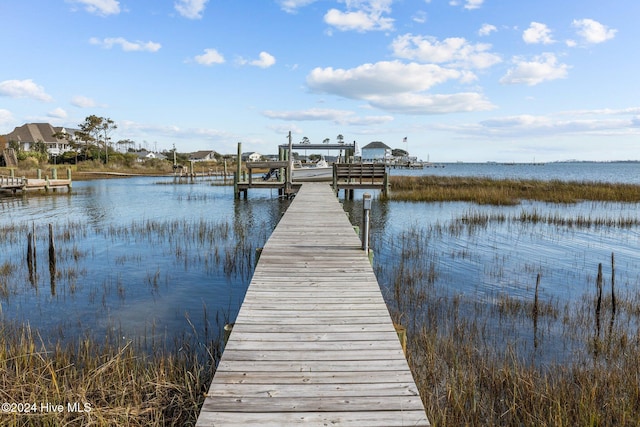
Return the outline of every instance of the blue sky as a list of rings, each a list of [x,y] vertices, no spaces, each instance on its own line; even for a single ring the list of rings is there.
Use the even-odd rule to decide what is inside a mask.
[[[640,85],[637,78],[640,4],[637,0],[314,0],[27,0],[0,2],[0,51],[4,60],[0,72],[0,135],[31,121],[75,128],[92,114],[113,119],[118,126],[113,139],[131,139],[147,149],[169,149],[174,145],[182,152],[210,149],[223,153],[235,153],[237,141],[243,142],[243,150],[274,154],[290,130],[296,143],[306,136],[316,144],[340,134],[361,146],[379,140],[394,148],[408,149],[413,155],[436,162],[469,161],[640,160]]]

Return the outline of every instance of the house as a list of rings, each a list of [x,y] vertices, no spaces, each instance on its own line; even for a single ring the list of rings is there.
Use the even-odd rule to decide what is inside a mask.
[[[361,152],[361,157],[363,162],[384,162],[390,158],[391,156],[392,149],[388,146],[382,142],[378,141],[374,141],[362,147]]]
[[[208,161],[217,161],[215,157],[217,153],[214,151],[209,150],[206,150],[202,151],[198,151],[190,154],[189,159],[189,161],[197,162]]]
[[[6,140],[9,144],[13,142],[19,145],[20,150],[27,151],[34,150],[36,143],[44,143],[47,151],[50,156],[57,156],[72,150],[71,143],[73,139],[73,135],[72,131],[60,127],[54,128],[50,123],[29,123],[16,128],[9,134],[5,135]],[[55,138],[55,134],[65,134],[70,136],[64,138]]]
[[[150,152],[149,152],[145,150],[139,152],[135,152],[136,157],[136,162],[141,163],[148,159],[156,159],[165,160],[168,158],[167,157],[160,153]]]
[[[242,161],[247,161],[252,162],[259,161],[261,160],[263,156],[259,153],[255,152],[249,152],[245,153],[242,153]]]

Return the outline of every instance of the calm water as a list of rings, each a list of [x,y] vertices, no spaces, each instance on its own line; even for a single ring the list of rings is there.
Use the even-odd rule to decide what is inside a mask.
[[[168,341],[183,335],[215,337],[221,325],[234,320],[252,274],[256,249],[262,246],[286,209],[286,202],[279,200],[276,193],[268,190],[250,191],[249,200],[234,200],[232,188],[201,180],[191,184],[176,183],[170,178],[133,178],[75,182],[72,195],[0,197],[1,256],[0,317],[7,321],[28,322],[52,340],[73,338],[87,333],[99,337],[114,329],[125,339],[148,337]],[[542,224],[490,223],[482,227],[452,227],[468,214],[501,212],[509,216],[529,211],[569,218],[576,216],[618,218],[637,217],[638,204],[590,203],[559,205],[527,202],[511,207],[478,206],[467,203],[418,203],[374,202],[372,237],[377,272],[388,302],[394,306],[392,268],[402,255],[397,243],[401,234],[411,232],[427,246],[420,268],[437,265],[437,285],[453,294],[461,294],[481,303],[493,304],[501,294],[530,300],[537,273],[542,273],[541,297],[550,300],[576,300],[593,290],[598,263],[609,265],[612,251],[616,257],[616,276],[620,292],[637,292],[640,287],[640,263],[637,255],[640,244],[640,230],[636,227],[566,227]],[[422,171],[397,171],[393,174],[428,174],[640,183],[639,163],[559,163],[543,165],[448,164],[443,168],[429,168]],[[47,266],[48,223],[55,225],[58,260],[53,281]],[[36,234],[37,269],[31,280],[26,266],[27,234],[34,229]],[[359,223],[361,191],[354,202],[344,202],[355,224]]]

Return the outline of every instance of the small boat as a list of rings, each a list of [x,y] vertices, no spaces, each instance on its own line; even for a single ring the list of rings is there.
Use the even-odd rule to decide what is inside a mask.
[[[333,170],[332,166],[328,164],[324,158],[321,158],[318,162],[309,164],[304,164],[298,161],[293,162],[293,166],[292,179],[295,181],[331,181],[333,178]]]

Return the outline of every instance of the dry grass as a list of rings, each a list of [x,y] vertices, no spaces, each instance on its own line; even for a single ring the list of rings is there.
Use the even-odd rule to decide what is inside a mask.
[[[475,177],[403,176],[394,176],[390,178],[392,191],[389,197],[393,200],[420,201],[427,202],[460,201],[474,202],[479,204],[510,205],[518,204],[520,200],[535,200],[556,203],[574,203],[580,201],[587,200],[621,202],[640,202],[640,185],[591,182],[572,182],[555,180],[549,181],[505,179],[496,179]]]
[[[156,348],[150,355],[134,342],[113,343],[118,340],[110,336],[102,344],[85,338],[71,345],[48,345],[28,327],[9,326],[5,324],[0,335],[0,401],[17,404],[14,408],[17,412],[0,412],[0,424],[4,426],[21,426],[25,425],[48,426],[68,425],[79,426],[137,426],[194,425],[215,367],[214,360],[217,356],[217,344],[207,343],[208,357],[198,357],[193,343],[181,342],[182,350],[178,353]],[[48,409],[47,404],[54,406],[62,405],[62,412]],[[25,404],[35,405],[24,408]]]
[[[437,252],[430,244],[431,238],[443,239],[457,230],[436,226],[422,229],[410,228],[388,240],[395,261],[376,266],[377,274],[385,278],[392,318],[408,328],[408,359],[431,423],[436,426],[639,426],[640,421],[640,299],[635,292],[617,294],[615,308],[611,294],[598,295],[595,291],[586,291],[581,298],[564,302],[540,299],[533,289],[536,278],[535,271],[531,271],[531,299],[499,294],[488,300],[479,301],[476,296],[457,293],[441,278]],[[622,227],[627,225],[613,223],[607,226]]]

